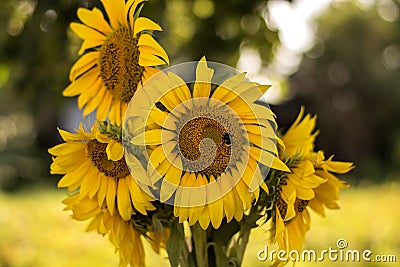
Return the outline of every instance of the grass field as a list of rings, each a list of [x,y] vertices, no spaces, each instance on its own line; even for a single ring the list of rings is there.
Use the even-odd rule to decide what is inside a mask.
[[[65,191],[38,188],[12,194],[0,193],[0,267],[23,267],[27,266],[36,267],[59,267],[118,266],[118,257],[114,253],[113,248],[107,239],[95,233],[84,233],[86,223],[82,223],[70,220],[68,212],[63,211],[61,201],[65,196]],[[352,188],[344,191],[340,203],[343,209],[329,212],[326,218],[320,218],[312,213],[312,227],[306,238],[304,249],[314,249],[317,253],[330,247],[336,249],[336,241],[340,238],[344,238],[348,243],[347,249],[362,251],[369,248],[373,253],[372,259],[377,254],[397,256],[397,263],[370,263],[336,262],[312,263],[300,262],[295,266],[398,266],[400,258],[400,184],[383,184],[385,185],[359,188]],[[248,267],[268,266],[268,262],[262,262],[257,259],[257,252],[267,246],[265,229],[256,229],[251,235],[243,266]],[[167,259],[154,253],[147,248],[147,266],[168,266]]]

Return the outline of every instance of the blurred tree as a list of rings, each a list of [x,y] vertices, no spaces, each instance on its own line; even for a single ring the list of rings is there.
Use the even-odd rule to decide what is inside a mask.
[[[143,14],[148,15],[156,20],[163,26],[164,30],[160,38],[171,58],[173,63],[178,63],[200,59],[205,54],[209,60],[235,66],[238,59],[241,46],[248,46],[258,50],[264,63],[268,63],[273,57],[271,46],[279,42],[277,33],[270,30],[267,26],[263,18],[267,12],[267,1],[254,0],[246,1],[233,0],[225,1],[203,0],[151,0],[143,9]]]
[[[314,47],[306,53],[298,71],[290,79],[291,90],[290,101],[276,108],[276,112],[280,115],[281,125],[288,125],[295,117],[298,112],[300,105],[305,105],[308,112],[315,113],[319,115],[318,127],[322,130],[317,142],[318,148],[324,148],[329,156],[334,152],[337,159],[355,161],[359,177],[368,177],[374,179],[380,179],[394,170],[399,170],[400,154],[400,127],[399,123],[400,111],[400,51],[399,2],[394,2],[390,1],[380,1],[365,10],[360,10],[358,1],[349,1],[336,3],[319,20],[319,28]],[[383,2],[387,5],[382,7]]]
[[[20,184],[19,182],[34,182],[40,179],[49,177],[46,165],[49,159],[45,149],[54,143],[56,139],[57,110],[61,101],[60,90],[67,81],[68,66],[72,63],[67,40],[66,28],[75,11],[77,5],[71,1],[31,0],[3,0],[0,21],[1,28],[0,35],[0,123],[1,149],[0,166],[0,186],[7,188],[12,188]]]
[[[56,179],[48,174],[50,159],[46,149],[60,142],[56,128],[59,124],[60,110],[65,110],[66,103],[76,104],[74,99],[66,99],[61,96],[62,91],[68,84],[68,71],[77,57],[77,53],[80,42],[68,28],[70,22],[77,21],[76,11],[79,6],[88,7],[96,6],[102,8],[100,1],[94,0],[79,1],[75,0],[2,0],[2,7],[0,11],[0,174],[0,188],[14,188],[24,183],[45,180],[55,183]],[[235,66],[238,59],[241,46],[249,46],[258,50],[265,65],[273,58],[272,47],[279,43],[278,34],[267,27],[263,18],[267,13],[267,0],[240,1],[236,0],[223,1],[205,0],[151,0],[145,4],[141,14],[147,16],[159,23],[165,30],[156,35],[170,56],[172,64],[199,59],[205,54],[210,61],[216,61]]]

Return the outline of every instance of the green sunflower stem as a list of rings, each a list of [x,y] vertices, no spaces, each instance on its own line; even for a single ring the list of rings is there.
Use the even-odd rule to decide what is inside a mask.
[[[206,249],[207,243],[207,233],[201,228],[199,224],[194,224],[196,225],[191,226],[192,237],[196,262],[196,267],[201,267],[206,266],[207,260],[207,253]]]
[[[251,229],[246,229],[243,231],[241,230],[237,239],[235,242],[235,244],[229,252],[230,256],[230,258],[234,258],[237,265],[237,266],[241,266],[242,264],[246,248],[249,240],[249,236],[251,231]]]
[[[206,230],[202,229],[198,223],[190,227],[191,231],[191,240],[193,248],[189,253],[181,252],[185,262],[186,263],[193,261],[193,265],[189,266],[204,267],[226,267],[233,266],[237,267],[242,265],[243,259],[249,238],[250,232],[252,228],[248,223],[248,219],[244,222],[238,222],[233,220],[229,223],[224,222],[217,230],[210,227]]]

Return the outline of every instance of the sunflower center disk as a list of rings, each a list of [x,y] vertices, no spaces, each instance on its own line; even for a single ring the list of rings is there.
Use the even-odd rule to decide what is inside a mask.
[[[117,161],[108,160],[106,151],[107,143],[101,143],[96,140],[90,140],[87,145],[87,150],[90,157],[93,163],[98,170],[103,173],[108,177],[116,179],[123,178],[130,174],[129,169],[124,159],[123,158]]]
[[[180,152],[188,160],[184,162],[189,166],[183,166],[189,170],[197,170],[197,172],[208,176],[213,175],[215,178],[225,171],[231,159],[231,139],[229,134],[222,124],[215,120],[205,117],[199,117],[190,120],[184,125],[179,133],[178,141]]]
[[[143,77],[144,67],[139,65],[139,57],[140,53],[138,47],[138,37],[134,35],[132,29],[121,27],[109,36],[101,48],[99,59],[100,71],[100,76],[107,90],[109,90],[116,99],[124,102],[129,103]]]

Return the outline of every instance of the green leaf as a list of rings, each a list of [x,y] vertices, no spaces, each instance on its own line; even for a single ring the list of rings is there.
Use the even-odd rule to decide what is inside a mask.
[[[166,247],[170,264],[171,264],[171,267],[178,267],[181,256],[181,254],[184,244],[185,246],[185,241],[183,224],[179,224],[178,220],[174,220],[171,224],[171,231],[170,236],[167,242]]]

